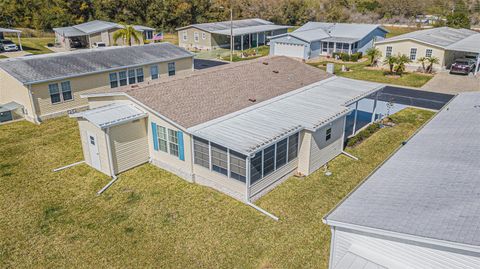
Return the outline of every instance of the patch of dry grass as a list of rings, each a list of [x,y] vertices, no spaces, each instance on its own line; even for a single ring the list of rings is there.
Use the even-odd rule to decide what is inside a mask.
[[[327,177],[320,170],[304,179],[291,178],[260,200],[257,204],[280,217],[281,221],[275,222],[247,206],[211,189],[187,182],[151,165],[144,165],[122,174],[117,182],[101,196],[96,196],[95,192],[108,182],[109,178],[85,165],[80,165],[54,174],[51,169],[82,160],[78,129],[74,120],[65,118],[49,120],[39,126],[24,122],[0,126],[0,206],[0,267],[122,267],[199,268],[326,268],[328,259],[329,229],[320,219],[325,214],[434,113],[421,110],[407,109],[394,116],[399,124],[395,127],[382,129],[354,148],[347,150],[361,159],[357,162],[341,155],[329,163],[333,176]]]

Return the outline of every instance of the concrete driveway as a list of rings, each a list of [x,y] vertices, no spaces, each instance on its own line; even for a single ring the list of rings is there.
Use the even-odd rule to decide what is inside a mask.
[[[472,73],[468,76],[462,75],[457,75],[449,74],[448,71],[443,71],[434,76],[431,80],[421,87],[422,90],[431,91],[440,93],[455,94],[462,92],[475,91],[480,91],[480,74],[475,77]]]

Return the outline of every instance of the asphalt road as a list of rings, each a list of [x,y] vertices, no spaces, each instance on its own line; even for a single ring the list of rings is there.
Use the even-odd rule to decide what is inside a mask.
[[[389,102],[428,109],[439,110],[455,96],[451,94],[438,93],[427,91],[417,90],[393,86],[387,86],[380,92],[378,96],[379,100]]]
[[[218,61],[214,60],[196,59],[194,59],[194,69],[196,70],[200,70],[217,66],[228,64],[227,62]]]

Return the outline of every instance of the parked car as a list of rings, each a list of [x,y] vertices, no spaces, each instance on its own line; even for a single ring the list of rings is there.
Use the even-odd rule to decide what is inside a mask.
[[[70,47],[73,48],[82,48],[83,46],[83,45],[79,39],[72,39],[70,43]]]
[[[18,50],[18,46],[10,40],[0,40],[0,51],[10,52],[11,51],[16,51]]]
[[[467,75],[475,69],[476,62],[472,59],[464,58],[460,59],[456,59],[454,63],[452,65],[450,69],[450,73],[453,74],[453,73],[458,74],[462,74]]]
[[[106,43],[104,42],[96,42],[93,44],[93,48],[97,48],[106,47]]]

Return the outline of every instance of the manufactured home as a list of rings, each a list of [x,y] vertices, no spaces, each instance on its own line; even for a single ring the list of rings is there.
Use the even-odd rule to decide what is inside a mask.
[[[337,23],[313,22],[309,22],[304,25],[293,32],[281,34],[270,38],[270,55],[280,55],[303,59],[305,60],[319,57],[320,56],[332,56],[333,53],[344,53],[351,54],[359,52],[363,53],[368,49],[373,47],[374,41],[384,39],[388,31],[380,25],[374,24],[359,24]]]
[[[193,54],[183,49],[168,43],[160,43],[142,46],[124,47],[114,47],[67,52],[7,59],[0,61],[0,106],[4,110],[9,108],[10,113],[23,117],[30,121],[38,123],[45,119],[88,108],[87,100],[79,97],[83,93],[104,92],[125,86],[134,87],[165,77],[193,71]],[[11,114],[1,119],[13,118]]]
[[[230,37],[233,32],[234,45],[233,50],[243,50],[268,44],[268,37],[271,36],[286,33],[290,27],[282,25],[276,25],[269,21],[256,18],[250,19],[236,20],[232,22],[228,21],[208,23],[196,24],[183,27],[177,29],[178,33],[179,46],[191,50],[211,50],[221,48],[230,48]]]
[[[480,106],[480,93],[460,93],[440,112],[403,146],[327,215],[323,221],[332,228],[329,269],[377,268],[402,269],[427,268],[446,269],[469,269],[480,268],[480,234],[479,230],[480,216],[480,171],[479,167],[480,153],[480,144],[478,140],[480,133]]]
[[[293,174],[304,176],[311,174],[343,151],[346,116],[353,112],[348,107],[384,88],[380,84],[335,77],[321,70],[286,57],[271,57],[216,67],[133,89],[119,89],[115,92],[85,94],[91,109],[70,116],[78,118],[85,160],[92,167],[110,176],[114,176],[138,165],[148,162],[173,173],[189,181],[211,187],[242,201],[249,201],[257,199]]]

